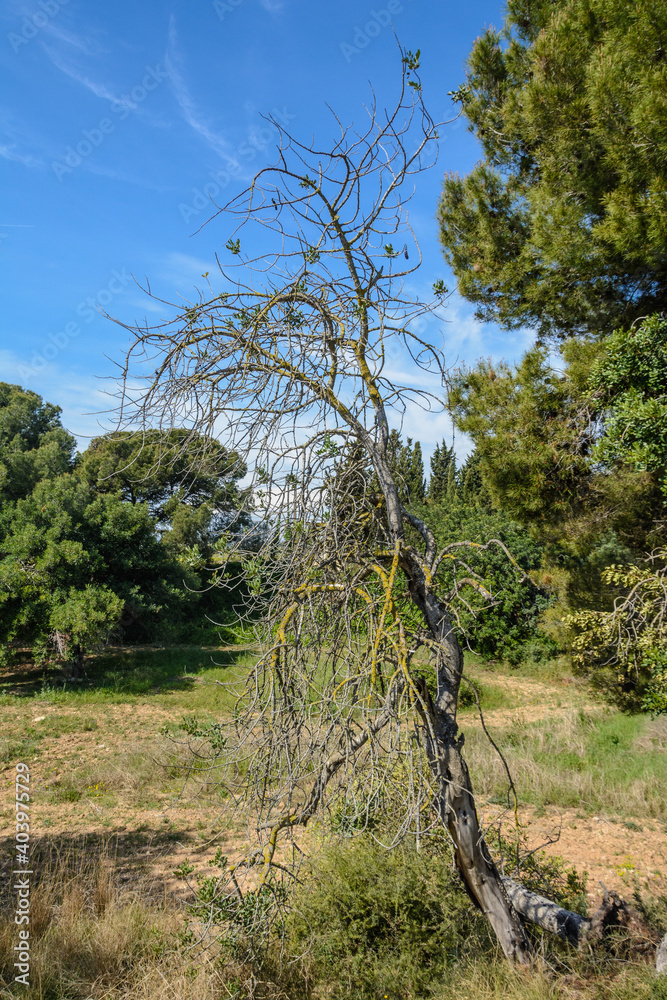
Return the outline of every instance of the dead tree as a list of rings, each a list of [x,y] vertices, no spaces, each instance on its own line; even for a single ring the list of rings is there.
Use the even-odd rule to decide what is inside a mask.
[[[413,294],[421,256],[407,211],[412,180],[435,161],[439,127],[424,109],[416,57],[404,56],[401,94],[392,113],[369,106],[366,128],[360,131],[336,121],[337,137],[324,151],[300,143],[274,121],[281,138],[276,166],[261,171],[243,194],[213,215],[225,227],[217,274],[188,306],[174,306],[174,320],[136,330],[125,368],[124,416],[149,426],[191,426],[195,432],[217,436],[254,469],[253,487],[265,531],[259,551],[243,551],[243,540],[228,543],[242,561],[254,600],[247,617],[263,647],[256,668],[241,683],[234,718],[217,726],[213,741],[217,780],[227,784],[233,802],[247,810],[258,846],[232,874],[236,894],[241,870],[253,866],[263,886],[286,865],[278,844],[315,816],[334,811],[361,827],[378,803],[392,801],[397,817],[397,837],[444,825],[451,838],[457,867],[471,896],[488,918],[507,958],[523,963],[530,960],[528,940],[513,897],[521,900],[522,913],[557,928],[567,920],[504,883],[483,837],[456,717],[463,658],[455,627],[456,600],[482,583],[464,563],[465,548],[452,545],[439,553],[432,530],[403,507],[386,452],[391,426],[399,424],[407,406],[419,402],[426,412],[439,408],[446,374],[442,352],[420,334],[423,319],[447,292],[437,281],[432,304]],[[444,559],[457,561],[457,592],[444,593],[437,574]],[[423,666],[429,658],[437,682],[429,688]]]

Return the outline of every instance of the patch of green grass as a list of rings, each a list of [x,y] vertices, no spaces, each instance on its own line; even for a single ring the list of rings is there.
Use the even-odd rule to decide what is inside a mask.
[[[39,755],[41,751],[41,741],[47,737],[58,737],[67,733],[95,731],[98,727],[98,722],[93,718],[86,717],[82,718],[75,715],[50,715],[35,725],[26,725],[21,732],[0,738],[0,763],[11,764],[21,761],[26,762]]]
[[[20,735],[0,739],[0,763],[7,764],[14,764],[18,762],[27,762],[34,758],[39,752],[39,745],[43,734],[28,726]]]
[[[183,783],[169,775],[167,761],[163,763],[151,756],[138,752],[122,754],[118,757],[107,757],[75,767],[68,768],[67,775],[52,784],[45,796],[53,801],[78,801],[73,797],[68,797],[65,787],[73,789],[71,796],[76,791],[79,797],[97,799],[106,807],[112,808],[118,803],[118,794],[122,792],[125,800],[129,800],[136,806],[143,806],[149,801],[157,803],[156,791],[174,795]],[[35,797],[43,794],[37,789]]]
[[[529,659],[522,661],[518,665],[499,660],[485,660],[467,650],[464,655],[465,668],[468,672],[477,670],[499,674],[504,676],[526,678],[536,680],[548,685],[560,685],[565,680],[578,686],[587,687],[587,685],[574,675],[567,657],[563,656],[537,661]]]
[[[56,714],[49,714],[40,724],[39,733],[44,737],[58,737],[62,735],[80,732],[90,732],[99,729],[99,723],[94,718],[88,717],[82,717],[77,714],[60,715]]]
[[[474,685],[483,712],[503,708],[510,708],[516,706],[516,700],[506,688],[494,684],[486,678],[482,680],[477,676],[473,675],[470,679]],[[477,711],[477,702],[471,687],[467,682],[463,681],[460,688],[459,701],[459,711],[463,713]]]
[[[68,780],[65,784],[56,784],[51,791],[51,797],[53,801],[62,803],[71,802],[78,802],[82,796],[82,791]]]
[[[649,724],[647,716],[630,716],[610,710],[606,714],[573,712],[567,716],[528,724],[515,723],[512,727],[495,731],[494,736],[506,758],[521,799],[540,807],[551,805],[615,813],[620,815],[667,818],[667,753],[657,753],[642,745],[641,738]],[[503,765],[481,732],[474,731],[467,734],[468,755],[476,791],[487,796],[500,796],[507,783]]]
[[[253,662],[253,657],[247,654],[203,649],[199,647],[173,647],[169,648],[142,648],[112,650],[86,660],[86,677],[80,681],[65,681],[56,668],[46,668],[40,673],[30,670],[15,672],[0,700],[4,704],[20,705],[25,698],[35,698],[52,704],[78,706],[111,703],[118,704],[149,700],[154,703],[170,707],[182,706],[190,712],[205,707],[212,712],[230,711],[236,696],[214,682],[221,681],[226,683],[244,677]],[[76,729],[83,728],[78,721]]]
[[[573,970],[561,970],[561,976],[540,968],[529,970],[513,967],[501,960],[482,959],[455,970],[444,989],[438,985],[429,996],[429,1000],[572,1000],[576,997],[588,1000],[667,1000],[667,984],[664,977],[656,978],[655,973],[643,963],[631,964],[622,968],[601,960],[596,967],[579,969],[575,960]]]

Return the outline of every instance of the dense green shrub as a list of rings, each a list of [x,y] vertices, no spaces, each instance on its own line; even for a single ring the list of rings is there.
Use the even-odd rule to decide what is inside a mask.
[[[455,602],[462,641],[474,652],[485,658],[497,658],[516,663],[528,658],[538,661],[557,654],[558,646],[540,627],[541,616],[551,603],[550,595],[537,588],[525,573],[533,573],[540,568],[542,549],[523,527],[502,512],[491,509],[488,498],[461,487],[451,495],[415,511],[430,524],[441,547],[459,542],[471,542],[475,546],[450,550],[462,560],[456,567],[451,559],[443,561],[439,573],[443,586],[453,589],[457,583],[464,600]],[[477,575],[477,581],[493,596],[491,601],[461,581],[472,576],[464,564]],[[482,547],[494,538],[503,543],[518,565],[513,564],[500,546]]]
[[[452,863],[445,837],[429,837],[418,852],[412,840],[387,851],[369,833],[338,843],[319,856],[295,896],[289,927],[289,946],[293,956],[304,955],[299,964],[304,975],[314,983],[330,984],[326,996],[349,1000],[425,996],[436,983],[443,981],[448,969],[463,959],[496,952],[486,921],[473,906]],[[330,980],[335,968],[335,984]]]

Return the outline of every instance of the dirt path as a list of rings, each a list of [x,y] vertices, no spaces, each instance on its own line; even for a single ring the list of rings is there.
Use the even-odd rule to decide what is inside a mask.
[[[574,709],[585,707],[590,712],[595,706],[591,702],[590,696],[580,684],[571,678],[563,678],[551,686],[531,678],[523,678],[517,675],[509,676],[494,672],[476,671],[475,676],[484,687],[501,693],[505,706],[486,708],[482,698],[482,708],[485,721],[496,727],[502,727],[512,723],[518,719],[523,723],[530,723],[549,717],[565,716]],[[480,724],[476,709],[472,708],[461,716],[468,723]]]
[[[576,868],[580,874],[586,873],[588,877],[587,889],[590,902],[600,899],[604,887],[615,890],[628,899],[636,888],[657,895],[667,893],[667,836],[662,825],[654,821],[641,824],[613,817],[599,816],[585,817],[578,810],[550,807],[544,812],[525,805],[519,810],[520,833],[525,837],[526,850],[542,849],[548,857],[561,857],[567,866]],[[499,811],[498,806],[486,805],[481,808],[484,824],[491,824],[502,814],[504,832],[509,836],[515,829],[513,812]]]

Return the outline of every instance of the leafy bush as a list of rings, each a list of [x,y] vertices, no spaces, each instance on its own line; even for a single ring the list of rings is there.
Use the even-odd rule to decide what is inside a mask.
[[[459,631],[471,650],[485,658],[500,658],[516,664],[527,658],[538,660],[556,655],[559,646],[539,627],[541,618],[552,599],[522,574],[540,567],[542,550],[525,529],[502,512],[492,510],[483,491],[460,485],[452,495],[415,512],[432,526],[440,547],[466,541],[474,545],[450,550],[462,561],[455,569],[452,558],[444,559],[438,574],[443,589],[458,589],[466,603],[456,600]],[[494,597],[492,602],[463,581],[473,578],[471,572],[477,575],[477,581]],[[500,546],[483,547],[491,539],[497,539],[503,543],[516,561],[514,566]]]
[[[581,611],[571,614],[566,621],[575,633],[572,643],[575,660],[581,671],[592,674],[595,683],[624,707],[633,708],[641,707],[655,715],[667,712],[667,627],[665,623],[667,563],[667,550],[661,549],[647,560],[648,567],[610,565],[602,574],[604,582],[622,590],[611,611]]]
[[[300,964],[303,973],[316,984],[331,982],[331,969],[335,969],[335,993],[326,994],[351,1000],[369,1000],[388,995],[394,998],[426,995],[447,974],[447,970],[464,958],[495,951],[486,920],[472,905],[453,866],[444,836],[427,839],[419,852],[411,841],[387,851],[370,834],[364,834],[336,845],[319,857],[294,898],[294,910],[288,921],[289,945],[293,956],[303,955]]]

